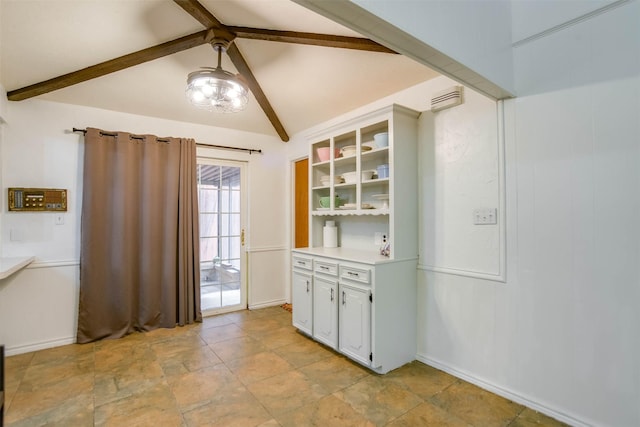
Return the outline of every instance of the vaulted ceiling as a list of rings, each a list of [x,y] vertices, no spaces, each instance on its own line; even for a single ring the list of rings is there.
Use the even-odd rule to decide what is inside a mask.
[[[156,0],[152,1],[122,0],[0,0],[0,81],[12,99],[30,97],[168,119],[209,125],[277,136],[285,141],[291,135],[362,105],[437,76],[434,71],[404,56],[392,53],[291,43],[277,31],[270,31],[266,40],[248,38],[238,27],[243,27],[363,38],[358,34],[288,0]],[[229,29],[238,37],[232,42],[237,53],[230,58],[224,54],[222,67],[234,73],[244,65],[252,72],[255,82],[254,92],[263,91],[264,100],[252,93],[247,110],[234,114],[221,114],[199,110],[189,104],[184,94],[187,74],[204,66],[215,66],[217,59],[214,51],[206,41],[213,27],[216,36]],[[202,37],[191,47],[180,45],[176,52],[113,72],[78,83],[38,95],[21,89],[129,54],[189,37]],[[272,109],[272,114],[265,110],[265,98]],[[274,123],[274,118],[281,126],[280,130]],[[213,18],[203,18],[208,12]]]

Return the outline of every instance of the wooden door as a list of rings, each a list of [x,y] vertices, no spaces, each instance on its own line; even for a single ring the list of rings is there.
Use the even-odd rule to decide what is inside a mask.
[[[304,159],[295,162],[295,184],[294,188],[295,198],[294,211],[295,225],[294,229],[295,233],[294,248],[305,248],[309,246],[309,241],[308,237],[309,227],[308,196],[309,189],[308,186],[308,179],[309,175],[308,168],[308,159]]]

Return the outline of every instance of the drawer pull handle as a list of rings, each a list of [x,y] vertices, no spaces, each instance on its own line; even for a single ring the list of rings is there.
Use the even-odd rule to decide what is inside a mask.
[[[325,266],[320,266],[321,269],[327,271],[329,270],[329,267]]]
[[[299,265],[301,265],[305,266],[306,264],[306,262],[304,261],[297,261],[298,266]]]
[[[352,277],[359,277],[359,273],[349,272],[351,271],[347,272],[348,275]]]

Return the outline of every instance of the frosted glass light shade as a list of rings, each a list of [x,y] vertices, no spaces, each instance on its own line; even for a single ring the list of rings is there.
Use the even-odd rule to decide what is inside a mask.
[[[238,77],[218,67],[219,68],[204,68],[201,70],[193,72],[188,75],[186,94],[191,103],[197,107],[211,111],[230,113],[242,111],[246,107],[248,100],[248,89]]]

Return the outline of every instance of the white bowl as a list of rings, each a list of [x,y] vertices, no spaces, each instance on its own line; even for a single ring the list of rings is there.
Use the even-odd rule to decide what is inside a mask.
[[[342,178],[343,178],[345,183],[356,183],[357,181],[357,172],[345,172],[347,173],[343,173]],[[361,174],[361,182],[367,181],[372,179],[372,177],[375,171],[371,170],[366,170],[368,171],[362,171]]]
[[[357,149],[356,145],[350,145],[342,148],[341,151],[343,157],[349,157],[354,155],[357,153]],[[372,147],[363,145],[362,147],[361,145],[361,151],[363,152],[372,150]]]
[[[375,144],[377,148],[387,147],[388,145],[388,132],[384,132],[376,134],[375,133],[374,138]]]
[[[326,186],[327,186],[331,183],[331,179],[330,176],[326,175],[328,176],[322,176],[320,179],[321,185]],[[334,184],[338,184],[342,182],[342,181],[341,177],[337,176],[335,176],[333,182]]]

